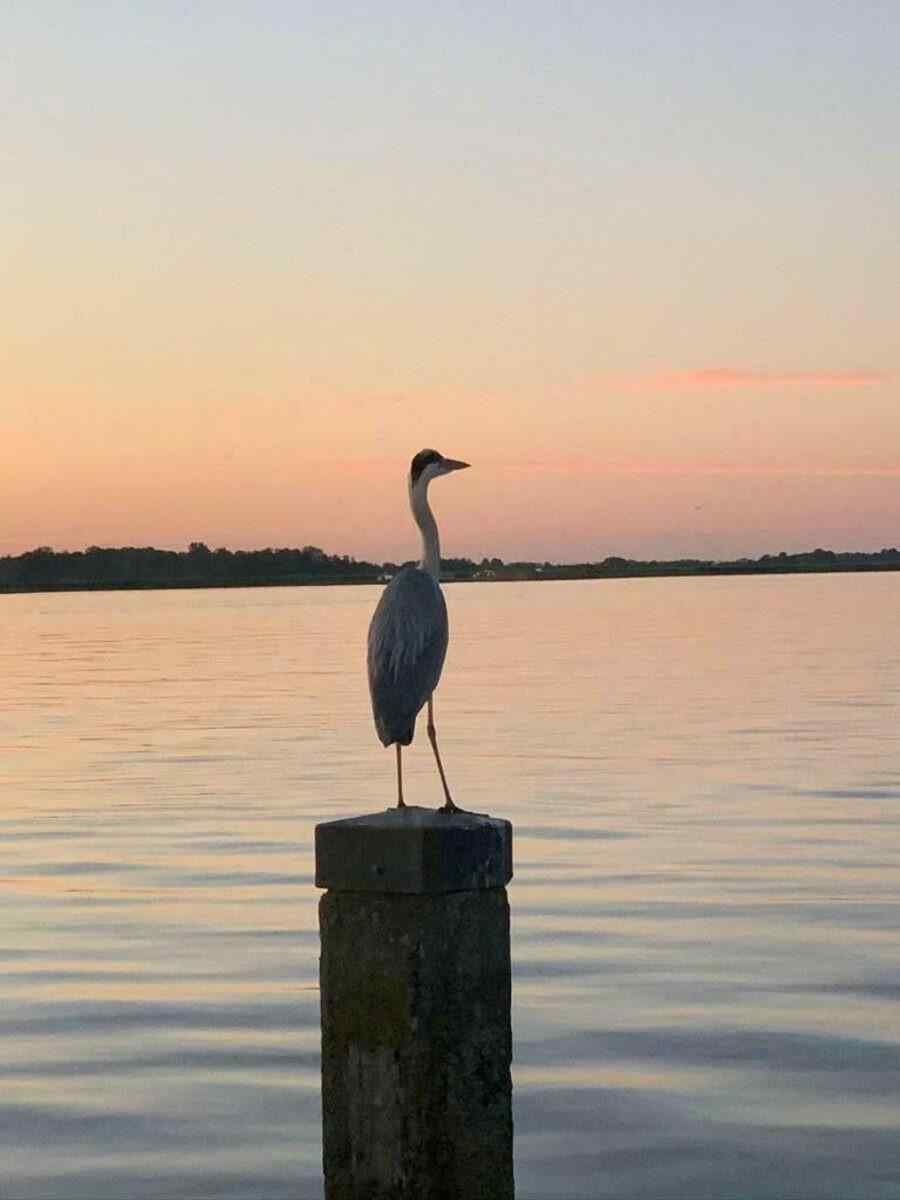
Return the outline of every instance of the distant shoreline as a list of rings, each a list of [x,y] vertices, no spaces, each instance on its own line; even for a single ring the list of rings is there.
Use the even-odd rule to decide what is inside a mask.
[[[373,564],[319,554],[310,573],[265,571],[257,556],[304,555],[302,551],[225,552],[232,561],[226,565],[246,568],[249,562],[255,566],[252,576],[242,571],[216,578],[189,569],[200,566],[196,552],[113,550],[57,553],[45,550],[0,560],[0,595],[72,592],[231,589],[235,588],[382,585],[401,567],[395,563]],[[800,555],[766,555],[759,559],[716,562],[690,560],[654,561],[611,559],[589,564],[503,563],[499,558],[477,564],[467,560],[444,560],[442,583],[487,583],[753,576],[801,574],[900,572],[900,551],[891,549],[872,554],[846,553],[819,550]],[[120,556],[151,555],[181,568],[180,577],[127,578],[112,568]],[[107,569],[102,578],[84,578],[64,570],[67,566],[86,566],[92,554],[104,557]],[[201,554],[203,567],[217,556],[205,549]],[[31,571],[36,560],[42,571]]]

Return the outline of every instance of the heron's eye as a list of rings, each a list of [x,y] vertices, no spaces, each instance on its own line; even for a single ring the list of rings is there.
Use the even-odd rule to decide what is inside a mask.
[[[412,461],[410,471],[411,479],[414,484],[426,467],[434,463],[441,461],[442,457],[437,451],[430,449],[425,449],[416,454]]]

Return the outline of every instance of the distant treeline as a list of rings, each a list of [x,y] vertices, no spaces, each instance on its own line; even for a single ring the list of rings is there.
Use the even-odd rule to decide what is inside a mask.
[[[0,592],[69,590],[373,583],[389,579],[403,564],[366,562],[347,556],[330,555],[317,547],[232,551],[222,548],[214,550],[197,541],[184,551],[129,547],[115,548],[90,547],[84,551],[66,552],[43,546],[20,555],[0,558]],[[890,548],[871,553],[818,549],[800,554],[765,554],[759,558],[719,561],[694,559],[638,561],[615,556],[600,561],[570,564],[503,561],[497,557],[476,562],[467,558],[442,559],[443,577],[448,580],[494,581],[851,571],[900,570],[900,549]]]
[[[151,588],[371,582],[384,570],[376,564],[359,562],[347,556],[329,555],[317,547],[307,546],[302,549],[267,549],[250,551],[212,550],[201,542],[192,542],[186,551],[162,550],[150,547],[103,548],[94,545],[83,551],[56,551],[44,546],[15,557],[0,558],[0,591],[82,590],[113,588]]]

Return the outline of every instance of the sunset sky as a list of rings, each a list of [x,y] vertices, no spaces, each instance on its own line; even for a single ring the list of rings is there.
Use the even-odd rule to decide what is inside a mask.
[[[429,445],[474,466],[433,486],[445,554],[558,559],[748,555],[816,547],[875,549],[900,544],[900,127],[896,73],[900,8],[890,0],[618,3],[204,2],[67,3],[5,0],[0,19],[0,554],[40,545],[306,545],[377,559],[412,556],[416,547],[403,484],[410,455]]]

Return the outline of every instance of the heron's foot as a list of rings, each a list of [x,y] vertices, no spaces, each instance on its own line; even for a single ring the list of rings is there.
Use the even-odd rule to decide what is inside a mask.
[[[450,814],[463,812],[464,810],[457,806],[448,795],[445,803],[438,811],[443,813]]]
[[[396,807],[401,809],[407,807],[405,802],[401,796],[398,800]]]

